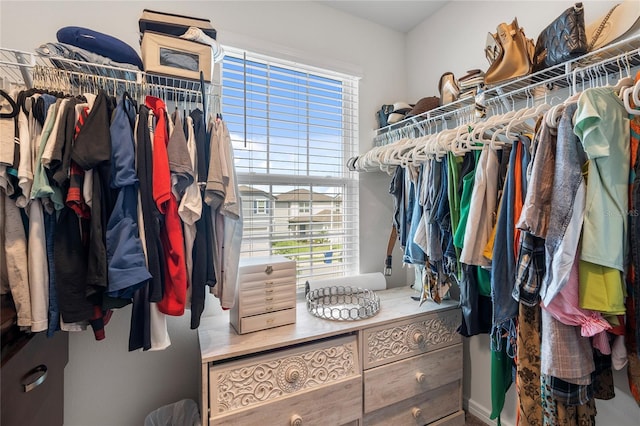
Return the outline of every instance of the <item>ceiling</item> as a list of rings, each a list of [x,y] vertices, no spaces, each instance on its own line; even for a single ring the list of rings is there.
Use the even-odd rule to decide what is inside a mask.
[[[352,1],[330,0],[322,0],[317,2],[336,9],[337,9],[360,18],[374,22],[397,31],[404,33],[408,32],[447,3],[447,1],[424,0],[418,1]]]

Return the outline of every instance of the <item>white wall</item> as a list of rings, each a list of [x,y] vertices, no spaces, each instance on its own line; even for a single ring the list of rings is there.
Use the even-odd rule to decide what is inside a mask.
[[[562,1],[452,1],[420,24],[407,34],[406,45],[408,96],[412,99],[438,94],[438,81],[443,72],[451,71],[458,77],[466,74],[467,70],[478,68],[486,70],[488,65],[483,52],[487,31],[495,32],[495,27],[502,22],[511,22],[515,16],[528,37],[535,39],[542,29],[574,2]],[[491,409],[489,340],[486,335],[465,339],[464,398],[469,401],[469,408],[478,415],[488,418]],[[630,396],[625,373],[615,372],[616,398],[610,401],[597,401],[597,423],[604,425],[638,425],[638,407]],[[608,11],[617,1],[583,1],[585,8],[585,22],[590,23]],[[502,418],[504,424],[515,424],[515,393],[513,385],[508,394]]]
[[[361,75],[360,90],[360,153],[370,149],[375,123],[374,113],[379,105],[395,99],[404,99],[406,84],[404,77],[404,35],[313,2],[229,1],[190,2],[183,1],[125,2],[118,1],[104,2],[21,1],[16,2],[1,0],[0,5],[0,46],[30,51],[44,42],[55,41],[55,31],[64,26],[83,26],[115,36],[137,48],[138,44],[137,21],[143,8],[210,18],[219,33],[219,42],[233,46],[298,59],[309,64]],[[70,426],[113,426],[140,425],[147,413],[158,406],[184,398],[198,399],[198,348],[196,332],[189,330],[189,317],[170,319],[169,323],[173,344],[168,350],[157,353],[127,353],[127,345],[130,310],[117,311],[106,330],[106,341],[95,342],[90,332],[70,336],[70,360],[65,372],[65,425]],[[392,214],[392,200],[388,192],[389,177],[385,174],[368,173],[361,175],[360,210],[360,272],[382,271]],[[405,285],[406,275],[400,265],[401,253],[395,252],[394,274],[389,281],[390,286]],[[210,299],[206,302],[210,308],[217,301]]]

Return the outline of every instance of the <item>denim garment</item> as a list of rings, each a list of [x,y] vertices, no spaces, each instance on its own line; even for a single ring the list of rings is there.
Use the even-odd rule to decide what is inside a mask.
[[[541,290],[541,296],[546,306],[561,289],[566,284],[577,247],[578,239],[568,247],[562,250],[564,239],[573,215],[580,213],[573,210],[577,208],[584,211],[584,203],[576,205],[576,195],[580,186],[584,181],[582,174],[582,165],[587,160],[582,145],[573,131],[573,116],[577,108],[577,103],[572,103],[565,108],[558,126],[558,131],[556,145],[556,159],[552,189],[548,229],[545,242],[546,258],[546,271]],[[579,233],[582,226],[582,214],[572,228]],[[559,262],[559,257],[567,258],[567,262]]]
[[[440,227],[436,218],[441,196],[442,196],[441,188],[442,174],[442,163],[435,160],[430,160],[431,164],[430,171],[430,183],[428,201],[424,208],[429,211],[427,224],[428,234],[428,249],[427,256],[431,262],[440,262],[443,258],[443,252],[441,242],[441,232]]]
[[[417,179],[410,179],[409,186],[407,217],[407,225],[409,229],[408,233],[403,261],[407,263],[418,265],[423,265],[425,262],[425,252],[414,242],[414,238],[422,218],[423,209],[419,202],[418,196],[421,191],[421,186],[422,178],[421,173],[417,173]],[[420,168],[421,172],[424,169]],[[406,174],[411,174],[410,172]]]
[[[390,183],[389,192],[394,197],[394,211],[393,222],[398,234],[400,239],[404,229],[404,223],[403,219],[405,215],[404,198],[404,169],[401,167],[397,167]]]
[[[442,162],[440,167],[441,175],[441,182],[438,197],[439,201],[437,206],[435,220],[440,229],[440,245],[441,245],[445,262],[445,273],[451,273],[455,272],[456,253],[453,243],[453,236],[451,226],[451,220],[450,207],[448,195],[448,168],[446,163]]]
[[[492,257],[491,282],[493,309],[491,339],[491,346],[493,351],[502,351],[501,345],[503,342],[507,345],[506,350],[508,355],[512,357],[515,355],[515,345],[516,337],[515,319],[518,314],[518,303],[513,299],[512,294],[516,273],[516,262],[514,250],[514,211],[515,189],[515,163],[520,160],[517,155],[517,145],[520,141],[514,141],[509,160],[507,175],[504,183],[500,205]]]

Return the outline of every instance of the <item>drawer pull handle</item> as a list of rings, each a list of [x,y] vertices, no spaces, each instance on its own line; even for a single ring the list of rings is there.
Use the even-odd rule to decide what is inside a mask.
[[[422,413],[421,414],[421,409],[417,407],[413,407],[411,412],[414,419],[416,419],[420,418]]]
[[[267,297],[264,299],[268,302],[270,302],[274,300],[274,297],[270,296],[272,297]]]
[[[415,334],[414,332],[413,338],[414,342],[419,345],[423,343],[425,339],[424,335],[420,332],[416,332]]]
[[[266,281],[265,284],[267,286],[271,286],[275,283],[272,281]]]
[[[274,289],[270,288],[272,289],[269,289],[265,290],[265,294],[272,294],[274,291]]]
[[[268,265],[265,270],[265,273],[268,275],[272,273],[273,271],[273,267],[270,265]]]
[[[301,426],[303,425],[303,421],[302,417],[296,414],[291,417],[290,424],[292,426]]]
[[[270,318],[266,320],[266,324],[269,325],[273,324],[275,321],[275,319],[274,318]]]
[[[418,383],[423,384],[426,380],[426,375],[423,373],[420,372],[416,373],[416,379]]]
[[[285,373],[285,380],[289,383],[294,383],[298,381],[300,377],[300,373],[298,370],[294,369],[288,369]]]
[[[43,384],[46,379],[48,374],[48,370],[46,366],[41,364],[36,367],[27,373],[23,378],[22,383],[24,393],[29,392],[33,390],[42,384]],[[27,383],[23,383],[27,380],[31,380]]]

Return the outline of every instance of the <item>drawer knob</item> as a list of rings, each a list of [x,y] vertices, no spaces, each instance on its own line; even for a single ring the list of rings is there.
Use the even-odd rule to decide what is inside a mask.
[[[422,384],[424,383],[426,379],[426,375],[423,373],[419,372],[417,373],[416,374],[416,379],[418,383]]]
[[[425,339],[424,335],[420,332],[415,332],[413,336],[413,339],[414,343],[419,344],[419,345],[423,343]]]
[[[26,393],[31,391],[43,384],[46,379],[48,374],[48,370],[46,365],[40,365],[37,366],[30,371],[24,376],[22,380],[23,390]]]
[[[421,409],[417,407],[413,407],[411,413],[412,411],[412,417],[413,415],[414,419],[419,419],[417,418],[421,417]]]
[[[272,273],[273,271],[273,267],[270,265],[268,265],[265,270],[265,273],[268,275]]]
[[[300,372],[296,369],[288,369],[285,374],[285,380],[289,383],[294,383],[299,380],[300,376]]]
[[[292,426],[301,426],[303,425],[303,421],[302,417],[296,414],[291,417],[290,424]]]

